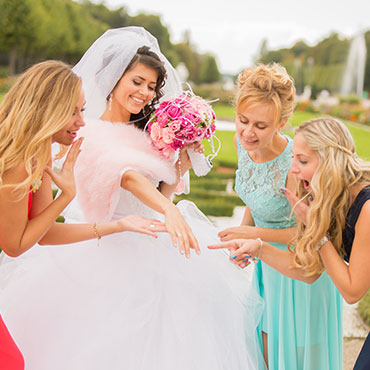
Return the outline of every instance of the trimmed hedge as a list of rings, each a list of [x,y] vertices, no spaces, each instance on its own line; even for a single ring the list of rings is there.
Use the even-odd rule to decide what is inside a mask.
[[[211,171],[206,175],[205,179],[216,179],[216,178],[220,180],[230,179],[234,179],[235,175],[235,173],[220,173],[215,171]],[[190,174],[190,178],[192,182],[192,183],[198,181],[202,181],[202,178],[197,177],[191,170]]]
[[[227,182],[227,181],[220,182],[213,180],[199,179],[201,180],[195,180],[191,181],[191,191],[196,189],[201,190],[209,190],[220,191],[224,192],[226,190]]]
[[[194,187],[189,195],[182,194],[176,197],[176,200],[187,199],[195,202],[196,204],[200,200],[208,201],[209,203],[216,202],[216,203],[223,202],[232,205],[243,206],[244,204],[242,200],[238,196],[230,194],[221,194],[218,192],[209,192],[202,190],[194,189]]]

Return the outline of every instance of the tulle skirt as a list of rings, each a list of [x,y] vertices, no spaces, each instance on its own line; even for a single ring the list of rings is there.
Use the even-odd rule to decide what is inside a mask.
[[[168,234],[161,234],[158,239],[135,233],[127,232],[103,237],[98,245],[96,240],[64,246],[42,247],[36,246],[23,256],[15,259],[5,257],[0,267],[0,311],[11,333],[24,355],[27,370],[214,370],[235,370],[264,369],[263,358],[256,339],[256,331],[263,309],[263,301],[252,287],[244,272],[232,264],[225,252],[207,250],[207,245],[219,242],[215,229],[192,202],[181,202],[179,207],[200,243],[201,255],[193,254],[188,261],[172,244]]]

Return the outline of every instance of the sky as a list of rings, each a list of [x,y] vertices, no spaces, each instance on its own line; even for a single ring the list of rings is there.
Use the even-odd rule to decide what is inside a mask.
[[[141,12],[160,15],[162,22],[169,30],[172,43],[177,43],[183,40],[184,31],[190,31],[190,40],[199,53],[212,53],[216,58],[219,68],[222,73],[236,74],[246,67],[253,65],[253,61],[259,50],[263,40],[267,40],[268,49],[277,49],[283,47],[291,47],[295,42],[302,40],[311,46],[336,31],[343,37],[350,38],[362,30],[370,30],[370,0],[312,0],[308,1],[296,0],[187,0],[183,1],[175,0],[104,0],[105,5],[113,9],[123,5],[131,17]],[[93,1],[100,4],[100,0]]]

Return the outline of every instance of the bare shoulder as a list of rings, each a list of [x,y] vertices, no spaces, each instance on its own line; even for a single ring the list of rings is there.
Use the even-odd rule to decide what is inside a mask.
[[[359,215],[358,222],[360,219],[364,219],[368,224],[368,222],[370,218],[370,199],[363,204],[363,205]]]
[[[26,169],[24,162],[22,162],[16,166],[6,171],[2,176],[3,184],[13,184],[22,182],[27,176],[28,175]]]

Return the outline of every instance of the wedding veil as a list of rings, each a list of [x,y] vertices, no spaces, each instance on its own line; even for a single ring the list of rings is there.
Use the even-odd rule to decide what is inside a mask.
[[[85,116],[97,119],[102,115],[106,107],[107,98],[123,74],[127,67],[139,48],[143,46],[148,46],[151,51],[155,52],[163,63],[166,70],[167,76],[164,87],[162,89],[163,95],[160,101],[175,97],[181,94],[182,88],[180,79],[175,69],[161,52],[156,38],[142,27],[131,26],[108,30],[94,42],[86,52],[78,63],[73,67],[73,71],[82,78],[82,84],[85,95],[86,103]],[[189,174],[187,171],[183,176],[185,186],[183,192],[189,193],[190,185]]]
[[[108,96],[122,76],[128,65],[137,51],[141,46],[148,46],[151,51],[155,52],[164,64],[167,74],[166,82],[163,88],[163,94],[162,100],[174,97],[182,93],[181,82],[176,71],[161,52],[156,38],[153,36],[142,27],[131,26],[108,30],[93,43],[80,60],[73,68],[74,73],[81,77],[86,99],[86,109],[85,113],[86,117],[99,118],[103,113],[105,109]]]

